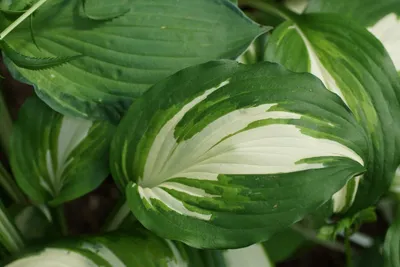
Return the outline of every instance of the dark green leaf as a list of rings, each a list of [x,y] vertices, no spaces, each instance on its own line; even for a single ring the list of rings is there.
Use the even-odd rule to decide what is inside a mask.
[[[356,267],[379,267],[384,266],[384,261],[383,256],[381,252],[380,242],[377,241],[375,245],[372,247],[363,251],[362,252],[358,257]],[[395,266],[390,266],[393,267]]]
[[[396,218],[392,225],[390,227],[386,235],[385,241],[384,244],[384,253],[385,267],[400,267],[400,213],[398,213]]]
[[[85,17],[82,6],[82,0],[54,0],[46,2],[35,14],[35,38],[41,52],[31,40],[30,25],[28,19],[6,37],[5,41],[15,50],[27,56],[36,58],[43,57],[68,56],[78,54],[85,56],[58,67],[38,72],[20,68],[5,57],[5,61],[13,76],[21,81],[33,84],[39,97],[56,110],[65,114],[84,117],[119,120],[131,103],[156,82],[185,67],[214,59],[227,58],[236,58],[245,51],[255,37],[268,30],[251,21],[236,7],[226,0],[129,0],[130,11],[124,15],[109,21],[96,21]],[[95,8],[91,10],[105,17],[104,9],[122,10],[128,7],[121,1],[109,1],[101,0],[103,8]]]
[[[292,256],[299,248],[307,242],[304,236],[297,231],[294,230],[290,228],[272,236],[269,240],[263,243],[263,245],[267,252],[270,257],[271,261],[277,263],[286,260]]]

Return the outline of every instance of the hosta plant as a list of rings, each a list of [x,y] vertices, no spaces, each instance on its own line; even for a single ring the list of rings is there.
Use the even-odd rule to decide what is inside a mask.
[[[0,264],[9,267],[63,266],[80,267],[181,266],[250,267],[276,266],[289,259],[299,257],[316,244],[343,254],[338,265],[400,267],[400,217],[398,211],[400,140],[399,20],[400,4],[398,0],[335,2],[325,0],[295,1],[249,0],[236,1],[222,0],[15,0],[0,2],[0,46],[3,56],[5,82],[0,100],[2,162],[0,168]],[[116,190],[118,201],[109,200],[116,209],[100,206],[105,216],[92,218],[98,226],[85,231],[74,229],[73,223],[86,218],[85,199],[92,206],[99,206],[92,193],[100,186],[106,190]],[[35,94],[24,100],[15,118],[8,112],[16,108],[9,99],[15,89],[7,87],[13,79],[33,86]],[[380,234],[371,235],[363,226],[377,221],[387,222]]]

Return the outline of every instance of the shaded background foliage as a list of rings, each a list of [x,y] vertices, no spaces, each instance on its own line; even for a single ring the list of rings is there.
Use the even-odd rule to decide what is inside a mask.
[[[111,177],[108,177],[104,183],[96,190],[85,196],[65,204],[65,212],[67,217],[70,235],[75,235],[99,232],[108,214],[110,213],[120,197],[120,194],[115,185]],[[328,267],[341,266],[345,266],[345,256],[343,251],[334,251],[322,246],[309,241],[298,241],[303,244],[301,250],[293,251],[293,255],[290,260],[286,260],[277,265],[282,267],[291,266],[324,266]],[[1,72],[6,78],[3,82],[2,90],[4,94],[13,118],[15,119],[18,111],[25,99],[32,95],[33,91],[31,87],[13,80],[5,68],[1,63]],[[364,225],[360,231],[366,233],[377,240],[382,240],[387,230],[388,225],[382,213],[378,212],[378,218],[377,222]],[[366,263],[371,264],[378,264],[370,266],[382,266],[375,262],[380,262],[379,254],[376,258],[374,253],[375,249],[368,250],[355,246],[355,249],[359,255],[369,255],[358,262],[359,266],[367,266]],[[242,9],[259,21],[265,19],[264,24],[269,25],[276,25],[281,22],[281,19],[270,16],[266,17],[246,5],[241,5]],[[4,155],[0,155],[0,159],[4,162]]]

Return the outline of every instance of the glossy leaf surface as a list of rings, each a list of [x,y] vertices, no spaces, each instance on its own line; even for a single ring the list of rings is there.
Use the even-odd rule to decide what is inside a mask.
[[[31,23],[27,20],[4,39],[12,48],[28,57],[41,58],[67,57],[77,55],[83,56],[64,65],[40,72],[20,68],[9,59],[5,62],[15,78],[34,85],[38,96],[56,110],[65,114],[84,117],[107,119],[118,121],[132,102],[156,82],[185,67],[218,58],[236,58],[248,47],[253,39],[266,30],[250,20],[233,4],[226,0],[142,0],[111,1],[103,0],[94,1],[86,0],[84,9],[81,0],[53,0],[48,2],[35,12],[33,34],[39,49],[31,39]]]

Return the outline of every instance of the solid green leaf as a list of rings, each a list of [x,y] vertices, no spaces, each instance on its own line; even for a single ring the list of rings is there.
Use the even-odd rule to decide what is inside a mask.
[[[400,267],[400,218],[399,213],[398,215],[393,223],[387,232],[384,244],[384,252],[383,250],[384,257],[385,267]]]
[[[130,12],[108,21],[97,21],[87,18],[83,10],[82,0],[73,0],[66,2],[62,0],[51,0],[35,11],[35,38],[41,50],[40,52],[31,40],[29,19],[27,20],[7,36],[5,40],[15,50],[27,56],[36,58],[69,56],[79,54],[83,57],[53,69],[36,72],[18,67],[6,58],[5,62],[14,77],[21,81],[33,84],[39,97],[57,111],[67,114],[84,117],[119,120],[131,103],[156,82],[183,68],[214,59],[227,58],[236,58],[245,51],[253,39],[268,29],[260,26],[250,20],[235,6],[226,0],[129,0]],[[106,16],[106,10],[120,10],[128,7],[123,1],[114,1],[98,0],[91,10],[94,16]]]
[[[307,242],[304,236],[297,231],[290,228],[278,233],[270,238],[270,239],[262,244],[270,257],[271,261],[276,263],[281,262],[288,259],[295,254],[296,251]]]
[[[65,56],[61,57],[56,57],[38,58],[26,56],[19,53],[9,46],[5,41],[0,42],[0,46],[3,51],[8,58],[16,65],[21,68],[32,70],[43,70],[53,68],[67,63],[73,60],[79,59],[82,55]],[[31,36],[32,40],[36,40],[33,37],[33,32]]]
[[[17,210],[13,212],[15,224],[25,241],[31,242],[50,237],[51,235],[56,236],[57,232],[57,226],[53,223],[52,225],[52,218],[49,210],[46,206],[42,205],[43,206],[33,206],[17,207]]]
[[[364,128],[369,140],[368,148],[365,152],[367,156],[366,167],[368,171],[364,175],[352,180],[334,196],[334,212],[345,212],[354,203],[353,208],[348,212],[355,213],[376,203],[380,196],[388,190],[399,162],[400,156],[399,152],[400,136],[399,120],[400,114],[400,86],[397,71],[387,52],[379,41],[364,28],[343,17],[336,14],[311,14],[300,16],[291,13],[292,22],[288,21],[277,28],[273,33],[267,48],[266,60],[279,63],[295,71],[308,71],[321,79],[327,88],[341,97],[347,105],[358,122]]]
[[[126,187],[128,203],[136,218],[147,228],[166,238],[182,241],[194,247],[211,248],[230,248],[241,247],[263,241],[297,221],[323,204],[351,178],[364,172],[364,155],[368,155],[368,142],[364,130],[357,122],[339,97],[325,89],[320,81],[311,75],[293,73],[276,64],[268,63],[245,65],[230,61],[216,61],[186,69],[155,85],[140,99],[133,104],[119,126],[112,143],[110,164],[114,178],[122,189]]]
[[[384,262],[379,242],[377,240],[375,245],[372,247],[363,251],[362,252],[358,257],[356,267],[375,267],[384,266]]]
[[[114,126],[105,122],[94,122],[82,119],[62,115],[54,111],[37,98],[33,97],[27,100],[21,108],[18,119],[15,124],[11,140],[11,152],[10,161],[12,169],[18,184],[25,193],[36,203],[42,203],[49,202],[55,205],[81,196],[93,190],[107,177],[109,170],[107,166],[109,145],[114,131]]]
[[[354,0],[350,1],[346,0],[337,0],[333,1],[329,0],[311,0],[307,10],[308,13],[321,12],[327,12],[338,13],[348,17],[354,23],[358,23],[365,27],[379,39],[385,47],[392,59],[398,71],[400,70],[400,53],[398,48],[400,45],[400,21],[399,17],[400,11],[400,2],[397,0]]]

